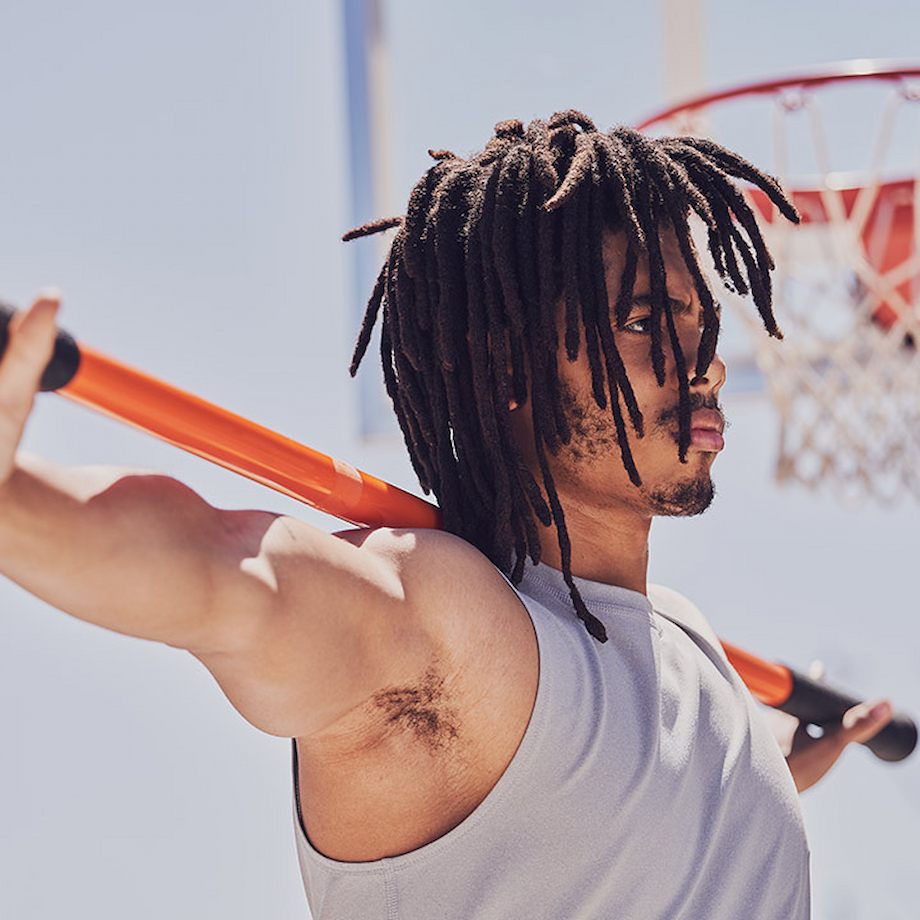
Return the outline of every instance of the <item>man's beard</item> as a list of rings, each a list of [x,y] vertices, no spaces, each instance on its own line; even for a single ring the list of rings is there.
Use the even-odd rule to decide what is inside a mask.
[[[702,469],[697,477],[664,487],[648,490],[643,487],[643,491],[653,515],[668,516],[693,516],[703,513],[711,504],[715,495],[715,488],[707,469]]]

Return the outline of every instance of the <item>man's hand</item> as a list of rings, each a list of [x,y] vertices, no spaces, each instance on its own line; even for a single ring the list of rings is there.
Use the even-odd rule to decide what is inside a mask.
[[[867,741],[876,735],[892,718],[891,704],[886,700],[869,703],[863,703],[847,711],[838,727],[828,728],[820,738],[815,739],[808,735],[803,725],[799,724],[793,736],[791,749],[787,761],[797,788],[800,793],[820,780],[832,767],[849,743]]]
[[[39,387],[42,375],[53,354],[57,329],[55,320],[60,303],[60,295],[55,289],[47,289],[40,294],[28,310],[15,313],[8,325],[8,342],[0,363],[0,486],[7,482],[14,470],[16,452]]]
[[[837,726],[827,727],[820,738],[813,738],[808,734],[804,725],[792,716],[777,711],[772,714],[778,740],[783,750],[798,791],[802,792],[814,785],[830,770],[850,743],[866,742],[873,737],[891,720],[893,711],[889,700],[881,699],[858,704],[846,712]],[[819,680],[823,677],[823,664],[814,661],[809,671],[812,678]],[[790,739],[788,732],[795,726]]]

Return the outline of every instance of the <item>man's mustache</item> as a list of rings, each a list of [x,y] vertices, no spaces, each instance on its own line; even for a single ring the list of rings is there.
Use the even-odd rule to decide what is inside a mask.
[[[725,419],[725,414],[716,396],[697,393],[691,393],[689,397],[689,407],[691,412],[703,409],[711,409],[719,412]],[[669,423],[679,420],[680,409],[679,404],[664,410],[656,418],[656,426],[669,427]],[[726,418],[725,423],[726,428],[730,425]]]

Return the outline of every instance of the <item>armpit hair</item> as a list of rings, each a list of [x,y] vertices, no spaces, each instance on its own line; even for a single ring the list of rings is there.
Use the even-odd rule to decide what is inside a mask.
[[[394,731],[409,731],[430,750],[435,751],[443,749],[459,736],[457,711],[450,705],[445,688],[445,678],[435,666],[430,666],[416,684],[383,688],[372,696],[372,704],[377,711],[383,714],[387,728],[385,736],[390,737]]]

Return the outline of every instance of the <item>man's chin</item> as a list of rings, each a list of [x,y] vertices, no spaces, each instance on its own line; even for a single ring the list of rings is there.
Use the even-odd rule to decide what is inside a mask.
[[[703,513],[711,505],[715,495],[715,487],[709,474],[707,470],[693,478],[664,486],[644,490],[653,516],[693,516]]]

